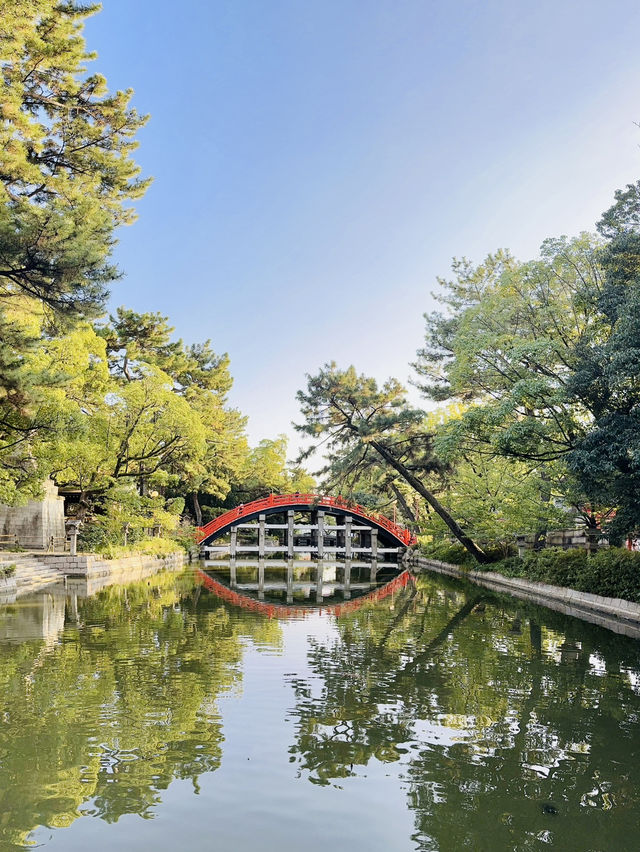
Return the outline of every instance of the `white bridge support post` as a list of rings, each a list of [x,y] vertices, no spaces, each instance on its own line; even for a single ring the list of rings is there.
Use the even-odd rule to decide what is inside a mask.
[[[259,514],[259,530],[258,545],[259,549],[258,552],[259,558],[264,558],[265,554],[266,534],[265,526],[266,524],[266,516],[263,514]]]
[[[236,557],[237,553],[237,528],[232,527],[230,531],[230,546],[229,550],[230,556],[230,576],[229,580],[231,588],[235,588],[237,585]]]
[[[294,510],[288,510],[287,515],[287,551],[288,559],[291,560],[294,558]]]
[[[377,552],[378,542],[378,529],[371,529],[371,563],[370,584],[375,586],[378,567],[377,562],[378,556]]]
[[[237,528],[232,527],[230,533],[230,558],[235,559],[237,552]]]
[[[352,524],[352,517],[349,515],[345,515],[344,521],[345,529],[344,535],[345,537],[345,559],[350,561],[352,554],[352,532],[351,528]]]
[[[324,553],[324,521],[325,513],[322,511],[317,511],[317,546],[318,560],[322,561]]]

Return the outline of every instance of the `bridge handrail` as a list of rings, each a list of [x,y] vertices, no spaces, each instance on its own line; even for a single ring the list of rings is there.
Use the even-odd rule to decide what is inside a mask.
[[[417,538],[407,529],[395,523],[381,514],[372,512],[359,504],[351,502],[340,496],[336,497],[319,495],[308,493],[304,494],[296,493],[295,494],[279,495],[272,494],[267,497],[258,499],[246,504],[242,504],[226,512],[199,528],[199,534],[198,541],[202,541],[219,530],[236,520],[276,506],[311,505],[326,508],[336,508],[343,509],[352,514],[358,515],[389,531],[406,545],[411,545],[417,543]]]

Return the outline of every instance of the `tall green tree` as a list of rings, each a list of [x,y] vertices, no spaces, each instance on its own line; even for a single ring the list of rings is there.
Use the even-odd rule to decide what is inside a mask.
[[[559,517],[555,504],[558,499],[573,507],[590,527],[597,523],[593,505],[568,466],[568,456],[588,431],[594,415],[591,400],[585,394],[579,398],[568,390],[579,359],[576,352],[600,339],[606,330],[595,304],[602,291],[605,277],[601,265],[602,240],[586,233],[574,239],[545,240],[538,259],[524,263],[502,250],[489,257],[476,267],[467,261],[454,261],[452,281],[441,280],[440,299],[445,309],[426,315],[425,345],[419,352],[415,366],[419,375],[419,386],[429,399],[454,402],[460,408],[456,416],[448,417],[436,438],[436,451],[454,467],[461,465],[468,472],[492,462],[503,472],[501,488],[505,512],[499,511],[496,517],[514,516],[508,504],[532,507],[530,484],[537,483],[539,508],[529,512],[530,521],[521,528],[543,541],[549,522]],[[523,470],[527,470],[527,496],[521,499],[524,484],[518,482]],[[502,487],[509,480],[515,489],[510,497]],[[512,460],[514,469],[508,472],[502,460]]]
[[[295,427],[314,441],[302,457],[307,457],[323,446],[332,454],[342,457],[344,466],[356,468],[372,457],[401,476],[429,505],[443,521],[451,532],[478,562],[488,562],[487,556],[425,483],[425,475],[442,470],[441,464],[432,452],[432,436],[424,427],[424,413],[407,405],[405,389],[394,379],[390,379],[380,389],[374,379],[356,373],[353,367],[343,370],[338,369],[335,363],[329,363],[314,376],[308,376],[307,391],[299,391],[297,396],[305,422]]]
[[[288,440],[286,435],[280,435],[273,439],[263,439],[255,446],[248,449],[241,466],[234,477],[231,489],[224,503],[226,509],[272,494],[284,494],[297,491],[301,493],[314,492],[316,485],[315,479],[302,467],[288,462]]]
[[[466,406],[460,417],[449,422],[450,439],[477,453],[510,457],[544,464],[564,457],[583,434],[592,416],[588,399],[568,399],[566,386],[575,369],[576,349],[602,333],[593,298],[602,291],[603,275],[600,260],[600,242],[585,233],[572,241],[565,238],[544,241],[539,259],[523,264],[501,250],[476,267],[466,261],[454,261],[452,281],[440,280],[443,311],[427,314],[425,343],[415,363],[422,392],[430,399],[456,401]]]
[[[240,479],[249,452],[245,434],[246,420],[237,410],[226,407],[227,396],[232,384],[227,353],[216,355],[209,342],[187,345],[181,340],[172,340],[173,329],[167,318],[156,312],[140,313],[120,307],[98,331],[104,340],[111,374],[123,387],[144,379],[154,370],[161,370],[167,388],[188,406],[190,416],[195,415],[204,430],[204,441],[197,450],[167,459],[165,484],[189,499],[196,525],[202,525],[201,493],[224,501],[232,483]]]
[[[423,392],[433,400],[454,400],[465,407],[459,417],[449,420],[436,442],[436,449],[445,459],[510,459],[531,464],[531,474],[540,481],[540,501],[550,504],[554,491],[568,505],[576,505],[588,525],[597,526],[599,515],[609,513],[608,534],[613,542],[640,528],[640,446],[636,437],[640,434],[638,376],[640,372],[640,186],[636,183],[617,193],[615,203],[601,218],[598,237],[583,234],[575,239],[546,240],[538,260],[521,264],[505,252],[498,252],[476,267],[464,261],[454,264],[455,279],[442,283],[444,312],[427,315],[426,341],[416,363]]]
[[[78,323],[65,333],[52,336],[46,333],[42,305],[27,297],[14,297],[4,311],[10,328],[19,342],[15,352],[15,380],[0,387],[0,500],[11,504],[39,493],[43,481],[64,463],[65,453],[61,448],[67,443],[77,440],[84,430],[86,414],[107,391],[108,375],[104,358],[104,346],[88,323]]]
[[[95,56],[87,51],[82,34],[83,21],[100,7],[53,0],[0,0],[0,499],[11,502],[36,493],[50,469],[57,467],[50,454],[57,435],[74,435],[73,412],[59,394],[69,375],[62,364],[43,364],[55,343],[73,331],[73,323],[100,314],[109,286],[119,275],[110,258],[117,228],[134,220],[130,202],[140,197],[148,186],[132,157],[137,132],[146,120],[130,107],[132,91],[109,93],[103,75],[86,73],[85,64]],[[69,378],[70,393],[76,378],[75,374]]]
[[[609,539],[617,543],[625,536],[640,530],[640,182],[616,193],[615,203],[603,216],[599,224],[600,233],[608,240],[599,258],[604,272],[604,285],[593,295],[592,306],[602,330],[600,334],[577,342],[575,349],[575,368],[568,385],[568,397],[577,405],[586,405],[594,417],[588,429],[575,445],[568,461],[590,500],[613,507],[616,511],[608,526]]]
[[[0,0],[0,181],[4,192],[0,204],[0,298],[4,300],[18,293],[26,293],[64,314],[87,316],[100,311],[109,285],[118,275],[110,260],[116,227],[133,222],[134,214],[128,203],[144,194],[149,182],[139,178],[140,169],[130,156],[137,145],[135,136],[145,121],[130,105],[132,90],[109,93],[103,75],[86,73],[85,63],[96,56],[87,52],[82,34],[83,21],[101,7],[54,0]]]
[[[80,488],[88,501],[105,493],[117,482],[134,482],[141,496],[146,496],[150,489],[174,497],[191,497],[196,518],[200,522],[198,492],[203,489],[223,499],[246,459],[245,419],[236,411],[227,407],[226,398],[231,382],[228,355],[217,356],[209,343],[189,345],[171,338],[173,330],[165,317],[156,313],[141,314],[120,307],[116,314],[94,332],[103,349],[104,366],[109,376],[109,388],[95,398],[95,405],[89,410],[85,405],[84,429],[63,455],[69,462],[58,475]]]

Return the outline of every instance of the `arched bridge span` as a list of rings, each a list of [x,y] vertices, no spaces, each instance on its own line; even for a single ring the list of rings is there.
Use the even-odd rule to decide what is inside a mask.
[[[270,495],[232,509],[199,528],[198,541],[203,548],[231,530],[243,521],[251,521],[271,514],[300,511],[323,512],[362,521],[381,532],[384,538],[390,539],[397,545],[406,547],[416,543],[417,539],[410,531],[382,515],[371,511],[360,505],[339,497],[295,493],[286,495]]]

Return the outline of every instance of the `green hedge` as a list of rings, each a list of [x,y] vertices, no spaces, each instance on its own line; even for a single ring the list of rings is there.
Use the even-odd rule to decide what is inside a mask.
[[[603,548],[590,557],[585,550],[575,549],[566,550],[548,548],[537,551],[528,551],[523,558],[515,556],[486,565],[479,565],[459,543],[442,542],[422,545],[421,550],[425,557],[476,570],[494,571],[509,577],[518,577],[609,597],[621,598],[640,603],[640,552],[629,551],[623,548]]]
[[[437,543],[430,542],[420,548],[422,554],[428,558],[460,566],[464,565],[471,566],[475,565],[475,560],[463,546],[457,542],[442,541]]]
[[[459,542],[445,541],[421,543],[420,552],[426,558],[432,559],[470,568],[480,567],[472,555]],[[505,561],[505,547],[498,545],[481,542],[480,546],[492,562],[501,560]]]
[[[535,581],[548,583],[608,597],[621,598],[640,603],[640,553],[614,547],[601,550],[590,558],[584,550],[561,550],[550,548],[535,552],[528,552],[524,558],[513,557],[489,566],[482,566],[483,570],[495,571],[509,577],[521,577]]]

